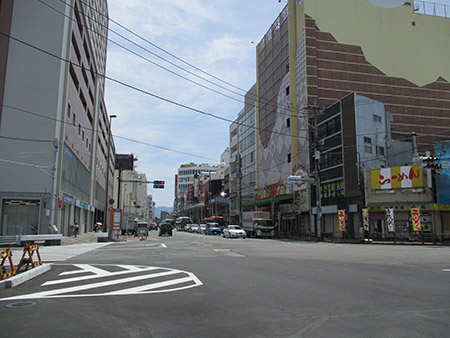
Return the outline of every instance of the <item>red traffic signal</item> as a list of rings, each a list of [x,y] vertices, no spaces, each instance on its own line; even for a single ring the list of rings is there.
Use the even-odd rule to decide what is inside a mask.
[[[153,188],[158,188],[163,189],[164,187],[165,181],[154,181],[153,184]]]
[[[57,208],[60,209],[62,208],[63,204],[62,200],[60,198],[57,202]]]

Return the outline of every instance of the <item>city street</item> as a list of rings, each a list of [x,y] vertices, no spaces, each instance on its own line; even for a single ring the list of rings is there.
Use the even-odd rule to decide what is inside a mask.
[[[133,238],[98,247],[62,261],[55,261],[50,271],[12,289],[0,290],[0,314],[3,337],[318,337],[445,337],[450,331],[450,247],[413,245],[381,245],[341,244],[262,239],[226,239],[221,237],[177,232],[171,237],[159,237],[153,230],[148,240],[143,241]],[[53,249],[69,248],[72,253],[78,244]]]

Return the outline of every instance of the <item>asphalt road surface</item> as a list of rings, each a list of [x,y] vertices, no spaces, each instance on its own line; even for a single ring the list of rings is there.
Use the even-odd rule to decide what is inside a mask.
[[[116,242],[62,261],[55,262],[50,271],[12,289],[0,290],[0,307],[1,337],[265,337],[450,337],[450,247],[413,245],[359,245],[288,241],[264,239],[225,239],[221,237],[175,232],[172,237],[159,237],[152,231],[150,238],[143,242],[133,238],[123,242]]]

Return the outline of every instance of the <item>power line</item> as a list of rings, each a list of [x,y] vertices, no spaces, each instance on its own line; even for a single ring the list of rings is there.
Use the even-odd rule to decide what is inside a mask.
[[[114,138],[122,139],[131,142],[145,145],[164,150],[181,154],[205,159],[210,160],[216,161],[216,159],[194,154],[181,151],[158,145],[150,144],[151,143],[135,140],[130,138],[117,135],[111,134]],[[56,118],[52,118],[35,112],[12,106],[6,105],[4,103],[3,107],[4,107],[20,111],[24,113],[29,114],[47,119],[69,125],[71,125],[70,121],[61,120]],[[87,131],[101,132],[100,130],[86,127],[81,128]],[[49,142],[46,140],[30,140],[28,141],[44,142],[42,141]],[[84,153],[90,156],[91,154]],[[52,142],[54,141],[49,141]]]
[[[86,17],[97,23],[130,43],[181,70],[206,82],[244,98],[246,94],[238,93],[219,84],[215,83],[176,64],[166,59],[131,40],[107,26],[106,26],[90,17],[84,13],[80,13]],[[160,68],[165,70],[174,75],[184,79],[203,88],[241,103],[245,103],[245,102],[225,94],[185,77],[173,71],[154,62],[139,54],[101,34],[80,23],[83,26],[95,34],[100,36],[106,39],[112,43],[142,59]],[[246,92],[246,91],[227,82],[218,78],[211,74],[203,71],[199,68],[191,64],[186,62],[172,54],[159,47],[115,21],[106,16],[101,12],[87,4],[82,2],[86,6],[90,8],[128,32],[148,43],[158,49],[164,52],[199,71],[207,75],[242,91]],[[280,107],[292,111],[292,108],[288,105],[286,106],[274,104],[273,99],[267,99],[265,102],[273,107]],[[37,0],[62,15],[75,22],[79,22],[70,17],[41,0]],[[58,0],[74,10],[78,10],[76,8],[69,5],[63,0]],[[279,112],[282,114],[288,116],[297,116],[290,113]],[[249,94],[251,97],[252,95],[256,101],[257,96]],[[259,97],[260,101],[263,98]],[[259,108],[262,110],[267,110],[265,109]]]

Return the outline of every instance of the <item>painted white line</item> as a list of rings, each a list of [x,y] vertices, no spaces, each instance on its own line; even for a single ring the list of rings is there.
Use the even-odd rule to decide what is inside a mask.
[[[76,297],[79,295],[71,295],[67,293],[73,292],[77,292],[92,289],[104,287],[131,282],[143,280],[152,278],[163,277],[175,274],[179,274],[181,272],[178,270],[169,270],[164,272],[160,273],[132,277],[90,284],[71,287],[34,293],[26,295],[9,297],[0,300],[23,299],[28,299],[51,298],[72,297]],[[103,295],[101,294],[91,294],[90,296]]]
[[[78,277],[69,278],[65,279],[49,281],[41,285],[44,286],[67,283],[73,282],[77,282],[86,280],[93,279],[108,277],[112,277],[121,275],[130,274],[130,270],[129,269],[116,272],[106,272],[106,274],[102,274],[98,275],[97,274]],[[142,268],[138,271],[146,272],[144,271],[150,271],[160,269],[156,267],[149,267],[147,268]],[[81,267],[81,269],[85,272],[92,272],[89,270],[87,270]]]
[[[138,293],[142,293],[143,291],[147,291],[165,287],[183,283],[187,283],[193,280],[189,277],[183,277],[185,278],[181,278],[167,281],[155,283],[132,288],[115,291],[107,293],[104,294],[106,295],[122,295]]]
[[[164,248],[168,248],[166,247],[168,246],[163,243],[161,243],[161,246]]]
[[[443,269],[444,272],[450,272],[450,269]]]

